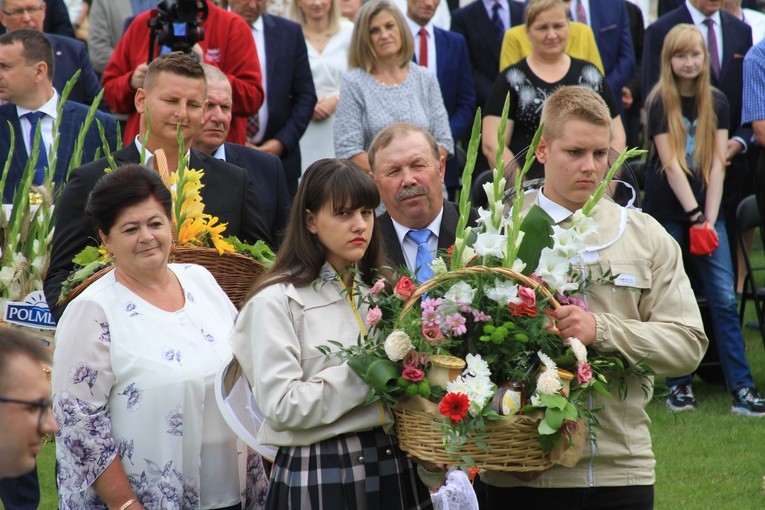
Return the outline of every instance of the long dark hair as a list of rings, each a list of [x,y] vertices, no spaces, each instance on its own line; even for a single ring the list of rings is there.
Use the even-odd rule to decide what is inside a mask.
[[[337,208],[376,208],[380,201],[379,193],[373,180],[351,160],[321,159],[309,166],[305,171],[293,202],[286,232],[274,265],[261,276],[250,291],[248,299],[264,288],[277,283],[287,283],[299,286],[307,286],[316,279],[326,261],[326,249],[316,236],[310,233],[306,224],[306,210],[316,214],[328,203]],[[376,220],[368,247],[357,267],[363,281],[371,286],[376,269],[381,268],[385,261],[382,240]]]

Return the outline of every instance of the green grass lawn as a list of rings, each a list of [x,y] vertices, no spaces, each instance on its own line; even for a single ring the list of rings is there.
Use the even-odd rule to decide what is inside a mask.
[[[662,400],[654,399],[648,410],[653,422],[651,430],[656,458],[656,510],[695,509],[751,510],[765,508],[765,418],[751,418],[735,416],[730,412],[731,398],[722,385],[706,383],[697,377],[693,382],[699,409],[693,412],[675,413],[668,410]],[[46,510],[58,507],[54,476],[54,444],[45,445],[38,459],[42,496],[40,509]],[[765,392],[765,352],[759,330],[744,329],[747,354],[756,384],[760,391]],[[757,241],[757,265],[765,265],[765,258]],[[755,320],[753,305],[747,310],[747,320]],[[657,381],[658,391],[663,391],[663,381]]]

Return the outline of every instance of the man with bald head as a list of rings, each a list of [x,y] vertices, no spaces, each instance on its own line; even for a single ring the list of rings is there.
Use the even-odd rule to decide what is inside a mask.
[[[245,170],[259,196],[263,210],[263,218],[275,242],[280,240],[289,215],[290,199],[281,160],[276,156],[251,148],[226,141],[231,124],[232,112],[232,90],[226,75],[216,67],[203,64],[207,81],[207,93],[206,110],[200,135],[194,139],[193,148],[220,160],[228,162]]]
[[[445,250],[454,243],[459,213],[456,204],[443,200],[443,190],[445,159],[440,154],[436,141],[428,131],[408,123],[398,123],[383,129],[372,142],[368,151],[369,163],[383,203],[387,211],[378,218],[387,256],[394,267],[407,266],[421,282],[432,276],[427,265],[433,258],[437,250]],[[469,223],[475,224],[477,216],[473,210]]]
[[[157,150],[163,150],[170,172],[177,170],[179,155],[177,129],[179,125],[184,148],[191,147],[192,140],[200,134],[205,108],[207,90],[204,69],[195,59],[180,52],[173,52],[159,57],[150,64],[142,87],[135,93],[135,107],[140,116],[139,134],[125,148],[112,154],[117,165],[141,162],[142,152],[146,157],[146,165],[152,167]],[[73,170],[55,209],[56,227],[53,235],[50,267],[44,283],[45,295],[53,315],[57,320],[63,312],[63,306],[57,305],[62,283],[73,267],[72,258],[86,246],[94,244],[98,236],[84,212],[89,193],[109,165],[105,158]],[[259,197],[243,169],[216,159],[209,155],[190,148],[189,167],[204,171],[201,194],[205,205],[205,212],[219,218],[222,223],[227,223],[225,234],[238,236],[244,242],[253,243],[261,239],[272,245],[270,232],[265,223]]]

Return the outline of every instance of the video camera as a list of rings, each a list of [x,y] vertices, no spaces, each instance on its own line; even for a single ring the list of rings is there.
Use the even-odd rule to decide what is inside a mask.
[[[150,32],[148,63],[153,60],[155,43],[159,44],[160,47],[167,46],[173,51],[180,51],[193,56],[191,49],[196,43],[204,39],[204,30],[200,25],[208,17],[208,9],[207,2],[203,0],[161,0],[156,6],[156,16],[152,16],[148,21]]]

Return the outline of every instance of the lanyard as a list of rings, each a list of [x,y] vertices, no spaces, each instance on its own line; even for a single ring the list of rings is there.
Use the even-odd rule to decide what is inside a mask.
[[[354,300],[354,296],[357,283],[355,277],[349,290],[346,294],[347,299],[350,305],[355,317],[361,333],[365,336],[367,335],[367,331]],[[343,280],[337,272],[335,272],[344,290],[348,290]]]

